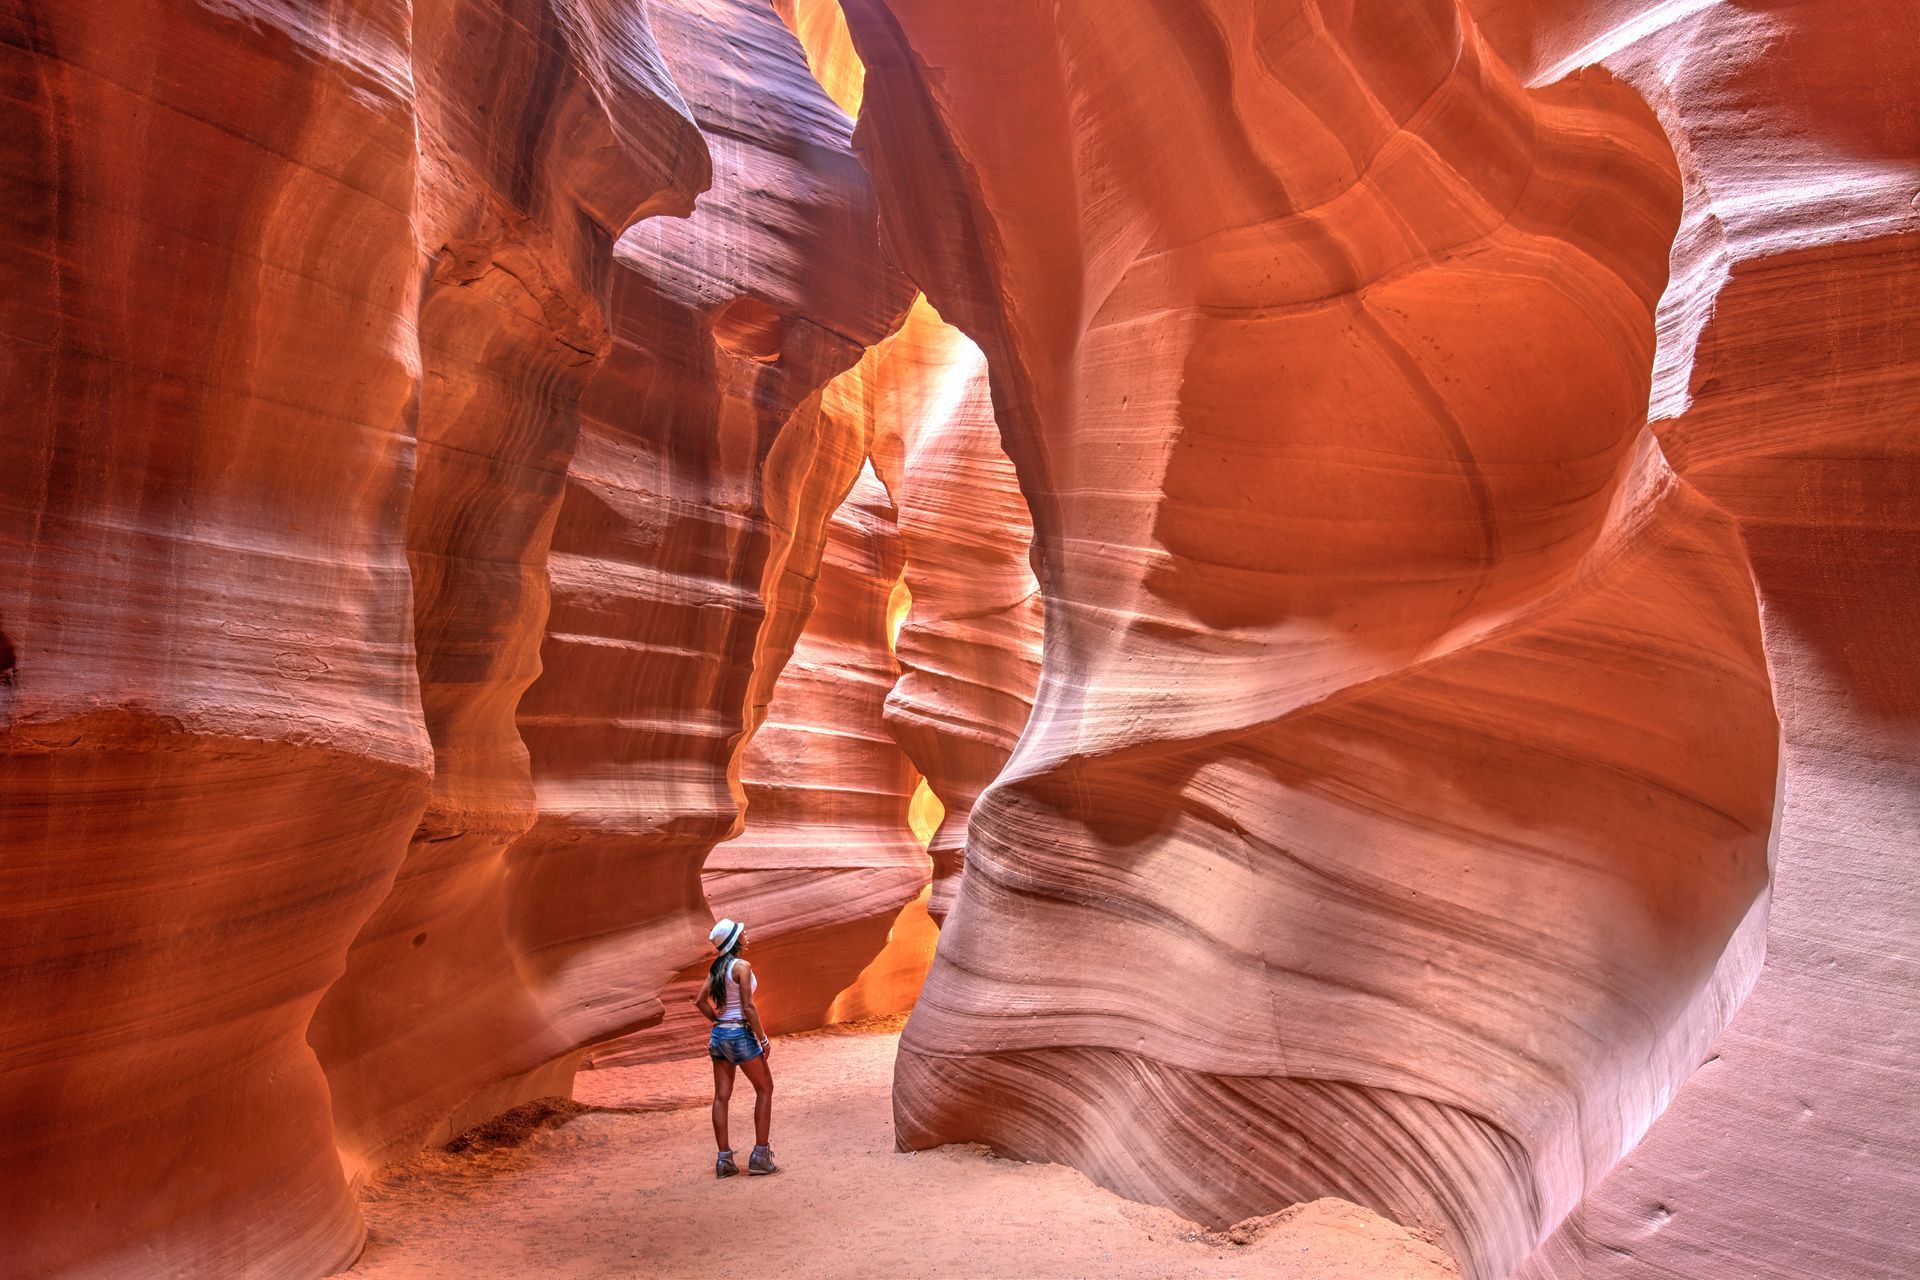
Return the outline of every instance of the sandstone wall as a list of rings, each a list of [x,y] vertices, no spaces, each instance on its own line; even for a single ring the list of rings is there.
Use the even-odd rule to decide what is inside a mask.
[[[712,913],[748,924],[749,956],[762,980],[757,1003],[769,1034],[812,1029],[830,1022],[829,1009],[883,951],[898,919],[929,884],[929,859],[909,824],[909,807],[920,775],[887,732],[881,712],[899,672],[891,647],[892,604],[902,573],[901,541],[893,503],[870,467],[866,467],[830,521],[808,622],[777,685],[765,720],[746,749],[739,768],[746,802],[743,833],[713,848],[700,878]],[[667,1016],[659,1026],[593,1052],[595,1067],[698,1055],[708,1026],[692,1003],[706,977],[710,951],[663,993]]]
[[[749,923],[755,961],[767,979],[762,1011],[770,1030],[787,1031],[911,1009],[959,873],[969,806],[1004,763],[1030,708],[1038,662],[1039,600],[1027,559],[1031,525],[991,413],[984,356],[920,298],[901,326],[826,387],[819,408],[839,439],[862,442],[872,461],[830,524],[812,613],[763,725],[741,761],[747,804],[744,833],[714,848],[701,878],[712,912]],[[613,1066],[697,1053],[703,1027],[691,1004],[706,966],[690,965],[667,995],[663,1024],[593,1052],[592,1065]],[[925,767],[933,820],[924,834],[914,831],[915,764]],[[935,875],[930,895],[915,897],[926,885],[929,838]]]
[[[1920,829],[1916,436],[1920,12],[1903,0],[1395,0],[772,0],[21,0],[1,14],[0,377],[17,418],[0,440],[0,1272],[37,1276],[322,1275],[360,1247],[351,1183],[371,1166],[567,1081],[585,1050],[655,1023],[703,951],[710,905],[755,923],[776,1028],[900,1011],[946,928],[897,1070],[902,1142],[986,1141],[1215,1223],[1333,1194],[1441,1232],[1470,1275],[1784,1277],[1920,1274],[1910,1066],[1920,1048],[1918,901],[1903,858]],[[909,833],[918,772],[945,808],[928,863]]]
[[[412,9],[420,182],[413,210],[416,233],[431,259],[416,318],[421,366],[415,425],[416,465],[406,522],[414,643],[424,721],[435,750],[431,798],[391,889],[350,949],[346,974],[327,992],[308,1033],[330,1081],[338,1141],[352,1172],[412,1152],[426,1137],[520,1100],[500,1083],[580,1046],[554,1031],[543,991],[527,980],[524,948],[507,923],[513,895],[502,854],[534,822],[536,798],[513,712],[536,673],[547,608],[547,553],[566,471],[580,432],[580,393],[611,345],[607,315],[614,236],[647,214],[687,215],[710,176],[706,150],[655,48],[645,10],[631,5],[418,3]],[[529,1083],[534,1093],[554,1091],[544,1078]]]
[[[578,1050],[658,1016],[657,988],[702,948],[699,859],[737,823],[737,754],[805,617],[824,528],[866,452],[820,409],[818,389],[900,321],[912,291],[881,266],[868,181],[849,151],[850,124],[808,75],[801,47],[765,5],[690,1],[653,6],[609,0],[424,0],[409,4],[17,6],[4,21],[10,121],[5,377],[31,418],[9,434],[1,535],[17,571],[0,590],[0,913],[4,1218],[12,1264],[31,1274],[318,1274],[351,1260],[362,1234],[344,1177],[565,1081]]]
[[[893,341],[878,375],[874,399],[876,461],[897,498],[910,604],[895,644],[902,672],[886,702],[887,727],[927,779],[944,812],[930,843],[934,879],[928,908],[936,921],[945,917],[958,883],[973,803],[1006,763],[1030,713],[1038,672],[1042,620],[1039,590],[1029,563],[1032,523],[993,415],[985,359],[977,346],[941,318],[922,297]]]
[[[1472,1275],[1505,1274],[1641,1136],[1753,983],[1762,950],[1778,741],[1746,555],[1734,521],[1674,476],[1646,423],[1669,250],[1680,222],[1683,174],[1652,110],[1604,71],[1526,89],[1454,4],[1053,6],[1010,0],[960,12],[920,0],[859,0],[846,6],[867,71],[861,145],[875,172],[890,246],[939,310],[986,350],[1000,424],[1032,509],[1047,628],[1038,702],[1007,770],[973,808],[966,872],[897,1068],[896,1124],[910,1146],[967,1138],[1081,1166],[1107,1185],[1219,1222],[1331,1193],[1442,1229]]]
[[[539,630],[539,589],[526,578],[552,488],[498,472],[552,473],[571,433],[569,401],[604,338],[604,276],[612,237],[642,214],[687,208],[705,176],[704,151],[652,50],[642,6],[583,3],[370,3],[11,5],[0,24],[8,97],[3,377],[23,417],[6,434],[0,532],[10,570],[0,588],[0,936],[6,977],[0,983],[0,1209],[14,1274],[316,1274],[351,1259],[361,1234],[335,1145],[328,1083],[307,1036],[316,1005],[401,868],[421,817],[462,826],[473,788],[498,781],[510,823],[513,751],[500,720]],[[384,1129],[391,1098],[346,1098],[346,1121]],[[453,632],[470,629],[499,663],[466,662]],[[451,527],[470,504],[493,528]],[[456,454],[478,440],[485,466]]]
[[[770,1033],[821,1026],[833,1001],[881,951],[898,916],[928,886],[929,864],[925,846],[910,829],[909,808],[920,775],[886,730],[881,711],[900,671],[892,651],[892,605],[904,566],[894,503],[868,466],[832,518],[812,614],[741,767],[748,804],[743,835],[716,848],[705,864],[704,883],[713,913],[749,922],[756,967],[769,976],[761,1011]]]
[[[761,718],[809,611],[828,521],[858,476],[866,445],[822,404],[825,386],[900,322],[912,290],[880,260],[871,187],[850,151],[850,123],[810,78],[799,44],[768,6],[746,0],[691,0],[655,6],[657,35],[714,155],[714,186],[689,220],[640,223],[615,251],[615,351],[586,396],[585,425],[552,542],[553,609],[538,677],[520,706],[519,726],[531,752],[539,818],[506,855],[517,898],[513,925],[550,985],[548,997],[567,1042],[579,1047],[627,1034],[662,1015],[656,992],[703,951],[710,920],[698,872],[712,845],[740,830],[740,752]]]
[[[1920,829],[1920,690],[1911,660],[1920,604],[1912,551],[1920,518],[1920,443],[1912,412],[1920,364],[1913,297],[1920,240],[1920,100],[1911,90],[1920,16],[1906,3],[1827,5],[1798,0],[1732,5],[1474,3],[1494,40],[1531,79],[1552,79],[1570,62],[1599,61],[1633,83],[1652,102],[1682,161],[1687,203],[1661,316],[1653,426],[1677,474],[1738,521],[1754,576],[1783,734],[1783,771],[1766,967],[1750,999],[1643,1143],[1591,1194],[1525,1270],[1534,1276],[1794,1277],[1920,1272],[1920,1239],[1895,1225],[1920,1211],[1910,1073],[1920,1046],[1920,911],[1907,856]]]

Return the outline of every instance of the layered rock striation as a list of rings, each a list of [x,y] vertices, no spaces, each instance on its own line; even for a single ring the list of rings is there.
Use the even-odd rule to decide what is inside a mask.
[[[421,707],[435,754],[431,797],[392,887],[349,951],[346,972],[320,1004],[308,1036],[328,1074],[339,1146],[353,1172],[411,1152],[435,1130],[457,1129],[519,1099],[506,1081],[569,1049],[509,917],[514,894],[503,854],[535,821],[535,794],[514,711],[536,674],[547,613],[547,551],[580,428],[579,397],[611,346],[608,317],[614,237],[649,214],[687,215],[711,176],[707,151],[659,57],[643,8],[462,4],[418,7],[412,12],[420,177],[413,222],[430,257],[417,320],[421,365],[406,543]],[[533,1094],[555,1091],[544,1077],[526,1084]],[[657,159],[641,148],[650,139],[669,149]]]
[[[771,977],[761,1006],[770,1033],[822,1026],[834,1001],[881,951],[898,917],[927,887],[930,871],[925,845],[913,832],[908,815],[920,774],[886,731],[882,710],[900,672],[892,653],[893,601],[904,568],[893,500],[868,466],[829,525],[812,614],[740,767],[747,799],[745,832],[709,855],[702,880],[714,914],[750,922],[755,964]]]
[[[474,0],[468,3],[23,8],[6,18],[4,59],[13,77],[6,378],[36,418],[11,441],[0,535],[20,570],[0,592],[0,848],[5,1203],[11,1263],[30,1275],[318,1274],[350,1261],[362,1237],[347,1178],[444,1130],[563,1084],[580,1049],[658,1016],[657,987],[701,949],[700,857],[738,822],[731,771],[807,610],[825,524],[866,453],[819,409],[819,388],[900,321],[912,291],[880,264],[872,199],[844,117],[809,77],[801,47],[764,5],[676,2],[649,7],[582,0]]]
[[[559,1045],[578,1048],[629,1033],[662,1016],[658,990],[704,950],[710,917],[698,877],[710,849],[741,830],[740,758],[810,613],[829,520],[857,479],[867,446],[827,401],[828,385],[900,322],[913,293],[879,256],[873,195],[850,149],[850,123],[810,78],[799,45],[768,6],[745,1],[657,6],[656,31],[714,156],[714,186],[689,220],[640,223],[615,250],[614,350],[585,396],[583,437],[570,468],[549,562],[554,597],[539,676],[520,705],[518,723],[531,755],[539,818],[505,855],[515,894],[514,920],[532,964],[546,974]]]
[[[977,346],[939,316],[921,297],[873,374],[874,455],[897,498],[909,604],[895,644],[902,672],[886,702],[886,723],[940,800],[943,817],[930,842],[934,880],[928,908],[935,920],[945,918],[963,865],[967,827],[976,798],[1005,765],[1031,710],[1038,673],[1042,622],[1039,590],[1030,566],[1031,520],[993,415],[985,359]]]
[[[1911,552],[1920,520],[1920,448],[1911,419],[1920,363],[1913,298],[1920,241],[1920,102],[1910,90],[1920,17],[1908,4],[1537,5],[1474,0],[1491,37],[1530,79],[1555,79],[1567,65],[1598,61],[1635,85],[1653,103],[1681,161],[1687,200],[1660,319],[1653,427],[1677,475],[1738,522],[1754,577],[1784,743],[1766,965],[1752,994],[1700,1069],[1629,1158],[1589,1194],[1523,1273],[1545,1277],[1681,1274],[1708,1279],[1920,1272],[1920,1241],[1888,1224],[1920,1209],[1909,1066],[1920,1046],[1920,907],[1906,858],[1920,824],[1920,694],[1910,658],[1920,605]]]
[[[572,430],[570,404],[606,337],[603,310],[611,240],[637,216],[686,209],[705,180],[705,151],[653,50],[642,6],[555,3],[12,5],[0,24],[6,95],[5,381],[26,418],[5,436],[0,538],[9,567],[0,601],[0,1103],[8,1270],[30,1275],[317,1274],[351,1259],[362,1234],[333,1137],[389,1130],[394,1095],[329,1085],[307,1037],[316,1006],[404,865],[414,883],[405,915],[435,916],[415,835],[422,823],[513,824],[521,813],[509,716],[540,631],[536,561]],[[383,1009],[363,1029],[372,1038],[411,1033]]]
[[[863,144],[882,194],[889,243],[938,309],[986,350],[1001,427],[1031,505],[1047,632],[1037,706],[1006,771],[973,808],[966,874],[897,1068],[896,1120],[907,1145],[969,1139],[1081,1166],[1112,1187],[1221,1223],[1331,1193],[1440,1229],[1472,1275],[1504,1275],[1613,1167],[1688,1076],[1753,981],[1761,957],[1778,740],[1746,557],[1735,523],[1675,477],[1646,425],[1660,301],[1682,202],[1681,174],[1658,122],[1631,88],[1598,71],[1528,90],[1451,2],[1335,11],[1315,4],[1061,7],[1010,0],[964,14],[919,0],[861,0],[846,7],[867,70]]]
[[[655,1023],[697,965],[712,907],[753,922],[775,1030],[903,1009],[945,930],[897,1067],[896,1125],[907,1146],[977,1139],[1217,1224],[1331,1194],[1436,1231],[1472,1277],[1920,1274],[1911,1111],[1920,909],[1903,857],[1920,825],[1915,302],[1920,140],[1913,5],[1792,0],[1101,0],[354,0],[24,3],[0,16],[7,165],[0,169],[0,373],[19,418],[0,449],[0,1272],[36,1276],[323,1275],[361,1245],[352,1182],[375,1164],[567,1081],[585,1051]],[[669,1025],[606,1052],[652,1053]]]
[[[701,880],[712,913],[748,924],[749,956],[763,981],[758,1001],[763,1024],[771,1035],[826,1025],[836,1001],[883,951],[898,919],[929,884],[929,860],[908,819],[919,775],[883,724],[883,707],[900,671],[891,652],[891,605],[902,574],[901,542],[892,501],[869,466],[829,523],[811,615],[777,685],[764,722],[744,752],[740,767],[746,802],[743,833],[713,848]],[[667,1017],[658,1027],[594,1052],[593,1066],[621,1065],[697,1053],[706,1024],[691,1005],[708,970],[703,961],[688,967],[664,996]],[[856,1000],[864,1013],[874,1001]]]

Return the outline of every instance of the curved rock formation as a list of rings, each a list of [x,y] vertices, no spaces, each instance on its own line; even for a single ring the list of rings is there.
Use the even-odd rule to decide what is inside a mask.
[[[863,96],[865,70],[853,46],[844,11],[837,0],[771,0],[774,8],[800,41],[806,53],[810,70],[821,86],[850,119],[858,117]]]
[[[875,455],[897,500],[911,603],[895,644],[903,673],[887,701],[887,726],[922,772],[943,807],[944,817],[930,844],[935,876],[928,910],[937,921],[950,907],[963,863],[967,827],[975,800],[1004,766],[1030,713],[1037,680],[1042,623],[1039,592],[1029,562],[1032,527],[1012,464],[1003,451],[989,393],[985,359],[977,347],[920,299],[886,352],[873,392]]]
[[[687,0],[655,6],[656,33],[714,156],[714,186],[689,220],[640,223],[615,251],[615,350],[586,394],[584,425],[552,543],[553,606],[539,676],[520,705],[519,725],[532,756],[539,819],[507,853],[515,935],[542,982],[553,1035],[524,1052],[529,1068],[565,1051],[627,1034],[662,1016],[658,991],[703,951],[710,918],[698,873],[714,844],[739,832],[740,751],[759,722],[810,610],[828,521],[859,475],[867,442],[827,400],[826,385],[898,324],[913,296],[904,280],[881,263],[870,185],[850,151],[850,123],[810,79],[798,44],[767,5],[746,0]]]
[[[707,153],[655,51],[644,8],[465,5],[416,8],[413,27],[423,185],[413,216],[424,246],[437,245],[417,318],[422,362],[415,479],[406,526],[421,700],[435,755],[432,797],[392,888],[349,952],[347,971],[323,1000],[308,1036],[327,1071],[341,1152],[354,1170],[410,1153],[435,1129],[457,1130],[521,1099],[505,1081],[576,1045],[551,1045],[542,993],[527,982],[523,952],[507,927],[509,890],[503,853],[535,820],[533,785],[513,711],[536,674],[547,608],[547,547],[579,429],[580,392],[610,347],[607,316],[614,235],[648,213],[687,215],[709,179]],[[530,40],[525,27],[540,13],[576,29]],[[555,39],[601,62],[553,59]],[[634,139],[667,151],[655,161]],[[554,1091],[540,1078],[528,1096]]]
[[[570,1053],[657,1013],[656,987],[699,950],[698,858],[735,820],[727,770],[804,616],[823,527],[866,451],[807,398],[897,322],[912,294],[879,266],[872,202],[841,115],[808,77],[799,47],[763,5],[665,5],[662,29],[721,157],[718,188],[698,219],[628,239],[615,302],[623,352],[596,392],[587,447],[574,457],[582,387],[605,351],[614,235],[645,214],[689,211],[708,160],[639,5],[529,0],[305,13],[239,6],[134,21],[28,11],[9,19],[10,57],[40,94],[16,98],[31,152],[9,207],[44,212],[15,242],[8,333],[38,354],[9,368],[46,416],[40,432],[20,432],[8,538],[27,574],[0,613],[6,720],[8,937],[15,981],[5,1007],[11,1235],[29,1272],[317,1274],[352,1257],[360,1232],[342,1175],[565,1079]],[[537,671],[555,520],[559,599],[528,721],[537,779],[512,719]],[[625,599],[673,597],[634,637]],[[612,738],[577,732],[578,706],[614,717]],[[184,185],[158,175],[184,156],[207,171]],[[671,739],[699,741],[693,767],[675,769]],[[699,537],[665,534],[677,501]],[[143,70],[165,48],[175,75]]]
[[[1920,1209],[1910,1100],[1920,1021],[1920,895],[1907,868],[1920,816],[1920,690],[1911,658],[1920,600],[1912,551],[1920,528],[1920,448],[1910,421],[1920,372],[1914,297],[1920,263],[1920,97],[1912,92],[1920,13],[1902,3],[1540,5],[1473,0],[1493,39],[1536,81],[1578,62],[1599,61],[1636,85],[1656,108],[1682,161],[1688,201],[1662,312],[1654,427],[1677,474],[1739,522],[1756,582],[1785,745],[1767,964],[1750,999],[1646,1140],[1587,1198],[1525,1271],[1530,1276],[1686,1275],[1703,1279],[1920,1274],[1920,1239],[1886,1224]]]
[[[867,70],[863,141],[882,193],[889,243],[937,307],[986,349],[1003,429],[1032,506],[1048,626],[1039,701],[1011,764],[974,809],[966,876],[898,1066],[896,1123],[911,1146],[965,1138],[1079,1165],[1110,1186],[1219,1222],[1331,1193],[1442,1229],[1472,1275],[1509,1271],[1641,1135],[1751,984],[1760,956],[1777,741],[1744,552],[1730,520],[1673,478],[1645,426],[1659,300],[1680,203],[1680,176],[1655,119],[1630,89],[1600,72],[1525,91],[1451,2],[1374,7],[1131,4],[1090,11],[1011,0],[959,12],[924,0],[859,0],[847,8]]]
[[[899,671],[889,647],[890,600],[903,568],[893,503],[869,466],[831,519],[810,617],[774,692],[766,719],[746,749],[740,767],[746,801],[744,833],[716,847],[707,859],[701,880],[713,914],[748,922],[752,960],[764,979],[759,1001],[765,1028],[774,1035],[827,1024],[830,1008],[884,949],[899,916],[929,884],[928,854],[908,822],[918,774],[883,725],[882,709]],[[705,1023],[691,1005],[707,969],[703,961],[687,968],[663,996],[667,1014],[660,1026],[593,1053],[593,1066],[623,1065],[697,1053]],[[863,1010],[883,998],[856,998]]]
[[[740,769],[748,802],[743,835],[717,847],[707,861],[702,881],[714,913],[751,922],[755,962],[772,977],[761,1004],[769,1032],[805,1029],[825,1024],[831,1003],[883,949],[897,917],[928,885],[927,849],[909,827],[909,809],[919,777],[904,752],[886,733],[881,711],[900,671],[889,648],[890,601],[904,565],[893,503],[868,466],[831,521],[811,618],[778,684],[766,720],[747,749]]]
[[[705,174],[700,144],[651,51],[642,7],[591,3],[233,3],[13,4],[0,20],[0,60],[8,68],[4,379],[26,418],[6,435],[0,537],[11,571],[0,591],[0,939],[7,979],[0,986],[0,1181],[10,1274],[317,1274],[350,1260],[362,1235],[334,1144],[328,1084],[307,1042],[309,1018],[401,863],[425,806],[457,825],[469,788],[507,781],[494,807],[515,808],[509,705],[540,624],[537,585],[527,581],[571,428],[568,403],[604,335],[599,310],[610,238],[643,212],[687,206]],[[385,1126],[390,1097],[347,1100],[349,1121]],[[487,670],[464,657],[467,642],[498,651]],[[471,503],[495,525],[453,528]]]
[[[775,1028],[900,1011],[945,933],[898,1064],[897,1131],[912,1146],[965,1138],[1080,1166],[1111,1187],[1216,1223],[1334,1194],[1438,1231],[1472,1277],[1920,1275],[1911,1063],[1920,1051],[1920,891],[1905,862],[1920,822],[1920,448],[1911,425],[1920,325],[1920,11],[1905,0],[973,0],[116,0],[19,0],[2,13],[0,372],[17,420],[0,441],[0,1271],[37,1277],[318,1276],[360,1244],[352,1178],[439,1132],[565,1084],[582,1052],[661,1018],[660,991],[703,952],[707,886],[716,907],[755,920]],[[913,814],[944,804],[930,888]]]
[[[854,1022],[869,1018],[895,1016],[909,1013],[916,1003],[937,948],[939,929],[927,910],[931,884],[901,910],[889,929],[885,945],[853,982],[837,995],[825,1014],[825,1024]]]

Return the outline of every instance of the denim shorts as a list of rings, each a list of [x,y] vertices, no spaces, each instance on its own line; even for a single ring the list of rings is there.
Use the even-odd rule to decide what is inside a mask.
[[[738,1064],[751,1060],[762,1055],[763,1051],[750,1028],[745,1026],[717,1025],[711,1030],[708,1047],[710,1059]]]

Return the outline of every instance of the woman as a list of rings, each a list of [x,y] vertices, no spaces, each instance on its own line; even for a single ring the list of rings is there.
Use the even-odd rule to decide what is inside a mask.
[[[768,1056],[770,1046],[753,997],[758,984],[750,963],[739,957],[746,951],[745,925],[723,918],[709,934],[718,954],[694,1003],[713,1024],[708,1047],[714,1070],[713,1128],[717,1145],[716,1178],[726,1178],[739,1173],[728,1139],[728,1112],[736,1066],[743,1070],[756,1091],[755,1118],[756,1141],[747,1170],[750,1175],[772,1174],[778,1171],[768,1144],[773,1089]]]

